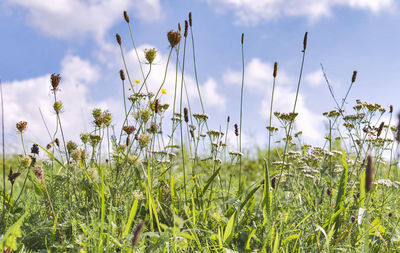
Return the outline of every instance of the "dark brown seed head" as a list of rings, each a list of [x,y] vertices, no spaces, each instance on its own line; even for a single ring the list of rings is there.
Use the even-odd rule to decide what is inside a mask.
[[[327,195],[330,196],[331,196],[332,192],[332,188],[328,188],[327,191]]]
[[[190,129],[190,134],[193,139],[195,138],[194,132],[193,129]]]
[[[192,26],[192,14],[193,13],[189,12],[189,24],[191,28]]]
[[[129,135],[133,133],[136,129],[134,126],[123,126],[123,131],[127,134]]]
[[[353,71],[352,80],[351,80],[353,84],[356,80],[357,76],[357,71]]]
[[[137,246],[139,242],[139,238],[141,234],[144,227],[144,223],[142,220],[137,226],[134,232],[134,234],[132,240],[132,245],[133,247]]]
[[[47,144],[46,149],[51,149],[52,145],[52,143],[48,143],[50,144]]]
[[[168,32],[167,37],[168,35],[168,40],[172,48],[174,47],[178,44],[179,44],[181,38],[181,34],[178,32],[172,30]]]
[[[57,137],[54,141],[57,146],[60,147],[60,142],[58,138]]]
[[[178,23],[178,31],[181,32],[181,25],[182,24]]]
[[[271,186],[274,190],[276,186],[276,177],[274,176],[271,180]]]
[[[244,33],[242,33],[241,39],[241,43],[243,46],[244,42]]]
[[[139,135],[137,134],[135,134],[135,140],[139,140]]]
[[[240,136],[239,135],[238,125],[236,124],[234,124],[234,131],[236,136]]]
[[[124,81],[125,79],[125,74],[123,70],[121,69],[119,73],[120,75],[121,80]]]
[[[188,110],[189,109],[185,107],[184,110],[184,119],[186,123],[189,121]]]
[[[278,63],[276,62],[275,61],[274,66],[273,77],[276,78],[277,74]]]
[[[126,139],[126,146],[128,147],[130,143],[130,138],[128,134],[128,137]]]
[[[382,123],[380,124],[378,129],[377,132],[377,136],[378,138],[381,134],[384,126],[384,122],[380,122]]]
[[[116,40],[119,45],[121,45],[121,38],[119,34],[117,32],[116,35]]]
[[[373,159],[371,154],[369,154],[367,158],[366,173],[366,183],[365,188],[366,192],[368,192],[372,189],[374,180],[375,172],[375,168],[373,164]]]
[[[159,106],[160,108],[159,103],[159,99],[156,99],[155,103],[154,110],[156,114],[159,112]]]
[[[123,13],[125,21],[128,23],[130,22],[129,15],[128,17],[127,11],[124,11]]]
[[[393,113],[393,105],[390,105],[389,108],[389,113]]]
[[[21,133],[25,131],[27,126],[27,122],[25,121],[21,121],[17,123],[16,122],[16,127],[19,132]]]
[[[306,32],[304,36],[303,43],[303,51],[304,53],[307,47],[307,42],[308,32]]]
[[[33,144],[31,148],[31,152],[32,154],[36,154],[39,155],[39,148],[37,144]]]
[[[189,21],[185,20],[185,26],[184,37],[186,38],[188,34],[188,22]]]
[[[56,91],[59,85],[61,78],[60,74],[53,74],[55,73],[51,74],[50,81],[51,79],[52,90],[55,91]]]
[[[356,217],[354,216],[353,217],[352,215],[351,220],[353,224],[356,220]]]
[[[227,123],[231,122],[230,121],[230,116],[228,116],[227,119]]]

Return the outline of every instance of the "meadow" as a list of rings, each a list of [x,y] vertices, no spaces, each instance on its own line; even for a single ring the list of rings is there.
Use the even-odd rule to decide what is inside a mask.
[[[345,98],[330,97],[337,106],[324,114],[328,127],[322,147],[310,146],[294,128],[298,114],[296,108],[304,65],[307,64],[307,33],[299,41],[300,60],[296,96],[291,110],[287,112],[275,112],[274,104],[275,81],[279,81],[278,62],[274,66],[272,87],[268,122],[264,122],[268,144],[251,155],[242,147],[243,110],[245,75],[244,69],[245,35],[239,38],[243,66],[241,96],[238,106],[239,122],[231,122],[229,115],[221,121],[222,129],[210,129],[208,122],[211,116],[205,110],[198,82],[196,63],[194,27],[191,12],[187,21],[167,33],[165,43],[169,45],[169,54],[162,83],[147,83],[158,51],[149,47],[142,56],[136,49],[129,15],[124,11],[123,16],[131,37],[123,38],[116,33],[116,42],[121,50],[121,61],[124,68],[120,70],[123,122],[113,122],[113,112],[93,107],[91,132],[81,132],[79,143],[69,140],[63,131],[63,111],[71,105],[62,103],[62,76],[53,73],[50,80],[54,116],[57,123],[56,129],[42,129],[50,135],[50,143],[27,145],[24,141],[24,134],[30,122],[15,122],[22,150],[20,154],[9,154],[3,142],[3,167],[1,200],[0,251],[9,252],[265,252],[400,252],[399,200],[398,143],[400,139],[400,124],[392,106],[386,107],[360,100],[347,102],[347,97],[357,80],[357,70],[350,78]],[[184,80],[185,69],[194,70],[200,109],[192,111]],[[131,71],[125,63],[123,44],[133,46],[140,68],[132,71],[141,75],[138,81],[130,75]],[[175,68],[175,90],[166,91],[164,87],[168,68]],[[166,92],[174,92],[173,104],[163,103],[163,96]],[[234,145],[226,140],[231,132],[235,138]],[[186,55],[190,50],[193,57],[190,66]],[[354,105],[350,110],[344,110],[345,104]],[[326,76],[327,88],[332,89]],[[277,118],[279,125],[272,124]]]

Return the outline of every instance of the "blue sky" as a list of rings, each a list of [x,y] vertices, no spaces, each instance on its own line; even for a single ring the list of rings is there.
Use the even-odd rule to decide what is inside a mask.
[[[115,32],[121,34],[129,68],[134,79],[141,79],[129,39],[129,32],[122,15],[123,9],[128,11],[133,27],[136,44],[140,50],[154,46],[160,52],[154,73],[153,88],[157,89],[169,50],[166,33],[185,20],[189,11],[193,12],[193,23],[199,79],[206,106],[206,110],[211,116],[210,123],[215,129],[224,126],[226,117],[231,116],[233,122],[238,122],[239,114],[241,64],[240,33],[245,33],[245,71],[244,136],[247,146],[264,145],[267,136],[266,127],[272,82],[272,68],[274,60],[279,63],[275,111],[287,112],[291,110],[300,66],[303,35],[308,30],[309,40],[298,108],[300,116],[295,128],[303,130],[305,140],[315,144],[319,144],[327,126],[321,112],[333,109],[334,105],[320,71],[320,62],[324,66],[338,98],[344,96],[354,70],[358,70],[358,79],[349,97],[349,110],[357,98],[386,106],[393,104],[396,112],[400,105],[396,92],[400,75],[400,34],[397,27],[400,22],[399,7],[395,0],[290,0],[283,1],[263,0],[112,0],[2,0],[0,4],[0,28],[2,32],[0,63],[0,77],[4,85],[7,135],[10,140],[16,137],[14,128],[17,121],[28,120],[28,139],[46,144],[49,140],[39,113],[40,108],[49,127],[54,128],[54,116],[51,111],[52,98],[49,92],[49,74],[61,73],[63,77],[60,96],[65,106],[63,117],[67,135],[76,140],[81,130],[90,130],[90,109],[97,107],[110,110],[117,122],[122,116],[122,90],[118,72],[123,65],[115,39]],[[189,51],[185,78],[189,88],[189,96],[194,102],[194,111],[200,111],[194,89],[192,55]],[[166,102],[172,101],[172,90],[174,70],[171,66],[167,81],[168,95],[163,98]]]

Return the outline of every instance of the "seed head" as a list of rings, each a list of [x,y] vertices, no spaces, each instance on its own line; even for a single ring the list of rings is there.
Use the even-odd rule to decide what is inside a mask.
[[[141,148],[145,148],[150,142],[151,138],[151,135],[141,134],[139,137],[139,145]]]
[[[98,135],[90,135],[90,144],[92,147],[96,147],[100,142],[101,141],[101,137]]]
[[[243,46],[244,42],[244,33],[242,33],[241,39],[241,43]]]
[[[108,127],[109,127],[112,121],[112,117],[110,112],[106,111],[104,111],[102,116],[104,124]]]
[[[351,80],[353,84],[356,80],[357,76],[357,71],[353,71],[352,80]]]
[[[332,192],[332,188],[328,188],[327,191],[327,195],[330,196],[331,196]]]
[[[21,160],[21,165],[22,167],[27,168],[31,166],[32,160],[30,156],[24,156]]]
[[[227,119],[227,123],[231,122],[230,121],[230,116],[228,116]]]
[[[154,108],[154,112],[157,114],[159,111],[159,107],[160,107],[159,103],[159,99],[156,99],[155,102]]]
[[[365,188],[366,192],[368,192],[372,189],[373,185],[374,178],[375,174],[375,168],[373,164],[373,159],[371,154],[369,154],[367,158],[366,173],[366,183]]]
[[[277,70],[278,64],[279,63],[275,62],[274,65],[273,77],[276,78],[277,74]]]
[[[38,165],[37,167],[36,165],[34,172],[36,176],[39,181],[42,181],[44,177],[44,171],[42,166]]]
[[[125,74],[123,70],[122,69],[119,71],[121,80],[124,81],[125,79]]]
[[[178,23],[178,31],[181,32],[181,25],[182,24]]]
[[[236,136],[240,136],[239,135],[238,125],[236,124],[234,124],[234,131]]]
[[[303,43],[303,51],[304,53],[307,47],[307,42],[308,32],[306,32],[304,36]]]
[[[88,143],[90,138],[90,134],[86,133],[81,133],[80,136],[80,138],[83,144],[87,144]]]
[[[95,121],[96,120],[97,120],[101,118],[102,114],[102,110],[100,108],[96,108],[92,110],[92,115]]]
[[[389,108],[389,113],[393,113],[393,105],[390,105]]]
[[[185,20],[185,24],[184,37],[186,38],[188,34],[188,22],[189,21]]]
[[[178,44],[179,44],[181,38],[181,34],[178,32],[172,30],[170,31],[169,31],[167,35],[168,39],[169,42],[172,48],[173,48]]]
[[[61,101],[57,101],[55,102],[54,102],[53,106],[54,112],[55,110],[56,114],[58,114],[62,111],[63,107],[63,105]]]
[[[52,142],[50,143],[48,143],[46,147],[46,149],[49,149],[47,150],[51,149],[52,145],[53,145]]]
[[[39,155],[39,148],[37,144],[33,144],[31,148],[31,152],[32,154],[36,154]]]
[[[189,12],[189,24],[191,28],[192,26],[192,14],[193,13]]]
[[[116,39],[117,43],[121,46],[121,37],[117,32],[116,34]]]
[[[124,11],[123,13],[125,21],[128,23],[130,22],[129,15],[128,17],[127,11]]]
[[[57,146],[60,147],[60,142],[58,138],[57,137],[54,141]]]
[[[157,123],[151,122],[150,127],[147,131],[150,133],[154,133],[153,134],[157,133],[158,129],[157,125],[155,124]]]
[[[139,242],[139,238],[141,234],[144,227],[144,223],[142,220],[137,226],[134,232],[134,234],[132,238],[132,245],[133,247],[137,246]]]
[[[185,107],[184,110],[184,119],[187,124],[189,120],[188,112],[188,108]]]
[[[156,56],[157,52],[158,51],[154,48],[150,49],[147,49],[144,51],[146,60],[147,60],[149,64],[152,64]]]
[[[77,144],[72,141],[68,141],[67,144],[67,149],[69,154],[71,154],[72,151],[77,149],[78,145],[77,147]]]
[[[25,121],[21,121],[17,123],[16,122],[16,127],[19,132],[21,133],[25,131],[27,126],[27,122]]]
[[[71,157],[74,161],[78,162],[81,158],[81,150],[77,149],[73,150],[71,153]]]
[[[127,136],[125,145],[128,146],[129,146],[130,142],[130,138],[131,137]]]
[[[50,81],[51,79],[52,90],[55,91],[56,91],[59,85],[61,78],[60,74],[53,74],[55,73],[51,74]]]
[[[134,126],[123,126],[123,131],[127,134],[129,135],[133,133],[136,129]]]
[[[276,180],[277,180],[275,176],[271,179],[271,186],[274,190],[276,186]]]
[[[377,132],[377,136],[378,138],[381,134],[384,126],[384,122],[380,122],[382,123],[380,124],[378,129]]]

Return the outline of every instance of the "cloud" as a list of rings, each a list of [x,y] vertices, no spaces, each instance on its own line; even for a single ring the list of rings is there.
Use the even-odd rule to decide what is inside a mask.
[[[51,139],[47,132],[41,117],[39,110],[43,113],[43,117],[52,136],[56,128],[55,115],[52,108],[54,101],[53,95],[50,91],[50,73],[42,76],[23,80],[4,83],[3,86],[5,110],[5,129],[7,134],[6,143],[15,143],[17,135],[15,128],[15,124],[20,121],[28,121],[27,131],[25,135],[26,141],[26,146],[30,146],[31,141],[38,142],[42,145],[46,145]],[[67,139],[78,140],[81,131],[87,131],[91,129],[90,119],[91,110],[96,107],[102,108],[103,110],[108,109],[112,112],[117,112],[120,108],[120,102],[114,100],[108,99],[100,101],[93,101],[90,97],[90,92],[89,88],[95,88],[96,82],[101,76],[98,66],[94,66],[89,62],[77,56],[67,55],[62,62],[60,90],[57,95],[58,100],[62,101],[64,107],[61,119],[64,133]],[[57,137],[60,138],[60,132],[58,131]]]
[[[133,10],[134,16],[148,22],[156,20],[162,17],[161,5],[159,0],[137,0],[133,1],[129,0],[6,0],[9,5],[26,10],[28,14],[26,18],[28,24],[38,28],[45,33],[60,39],[71,38],[76,39],[88,36],[93,36],[97,39],[102,39],[107,30],[118,21],[123,19],[122,10]]]
[[[245,67],[245,85],[251,92],[258,93],[265,90],[265,87],[272,85],[273,81],[273,63],[264,62],[260,59],[254,57]],[[241,85],[242,76],[241,72],[234,71],[229,69],[223,74],[223,78],[224,82],[231,84],[237,85]],[[291,82],[291,78],[287,75],[285,71],[280,70],[278,65],[278,73],[277,75],[280,83],[286,84]]]
[[[311,86],[315,87],[320,86],[325,83],[325,80],[323,74],[321,70],[316,70],[316,71],[309,73],[305,76],[305,82]]]
[[[254,25],[262,21],[268,21],[282,17],[305,17],[312,21],[325,17],[332,16],[333,9],[337,7],[345,7],[377,13],[384,11],[391,11],[395,5],[394,0],[205,0],[216,9],[220,12],[224,12],[228,10],[233,10],[238,19],[237,24]]]
[[[245,67],[245,88],[251,91],[266,95],[260,100],[261,106],[259,112],[263,119],[269,121],[269,113],[264,113],[270,111],[271,96],[272,88],[272,63],[265,62],[258,59],[252,59]],[[322,116],[316,114],[309,109],[306,104],[306,95],[299,93],[296,110],[299,114],[295,124],[296,131],[303,131],[303,135],[305,139],[314,143],[321,140],[323,137],[324,126]],[[293,104],[296,96],[295,87],[288,85],[294,83],[289,80],[295,80],[284,71],[286,70],[281,70],[278,72],[277,83],[274,97],[273,112],[277,111],[286,113],[293,111]],[[237,77],[241,75],[241,71],[236,71],[228,70],[224,77],[225,82],[233,84],[238,84]],[[279,123],[273,115],[273,125],[279,126]],[[258,91],[264,91],[261,93]]]

